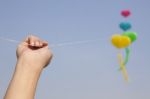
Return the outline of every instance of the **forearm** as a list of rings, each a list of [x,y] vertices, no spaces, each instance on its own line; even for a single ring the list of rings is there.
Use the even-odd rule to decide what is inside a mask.
[[[10,83],[6,93],[4,97],[4,99],[34,99],[37,83],[41,73],[44,67],[47,66],[50,61],[52,57],[52,53],[49,49],[48,47],[48,43],[47,42],[42,40],[37,37],[33,36],[29,36],[22,42],[18,45],[17,50],[17,65],[12,79]]]
[[[33,67],[31,66],[22,66],[25,65],[32,65],[30,64],[24,64],[21,62],[22,63],[17,63],[17,65],[12,79],[8,88],[5,96],[4,99],[34,99],[37,83],[40,76],[42,70],[41,69],[37,70],[33,70],[30,68],[25,68],[28,67]]]

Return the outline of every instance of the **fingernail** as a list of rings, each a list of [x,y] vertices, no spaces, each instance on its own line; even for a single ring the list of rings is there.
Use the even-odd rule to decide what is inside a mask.
[[[31,46],[34,46],[35,45],[34,42],[31,42]]]
[[[40,45],[38,41],[34,43],[36,44],[34,45],[39,46]]]
[[[43,46],[43,43],[40,42],[40,44],[39,42],[40,46]]]

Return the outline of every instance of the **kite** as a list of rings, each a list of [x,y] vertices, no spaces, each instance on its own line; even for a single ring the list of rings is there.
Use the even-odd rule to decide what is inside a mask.
[[[131,14],[130,10],[123,10],[121,13],[121,14],[123,17],[127,17],[131,15]]]
[[[125,59],[123,59],[123,55],[120,53],[118,53],[118,58],[120,67],[119,70],[121,70],[126,81],[128,81],[128,76],[126,68],[126,65],[128,62],[130,54],[130,50],[129,46],[135,41],[137,40],[137,33],[135,32],[129,31],[132,27],[131,23],[127,22],[121,22],[119,25],[120,29],[124,30],[123,31],[123,33],[121,34],[116,34],[111,37],[111,39],[112,45],[119,49],[125,49]],[[131,14],[130,10],[122,10],[121,13],[121,15],[125,18],[129,17]]]

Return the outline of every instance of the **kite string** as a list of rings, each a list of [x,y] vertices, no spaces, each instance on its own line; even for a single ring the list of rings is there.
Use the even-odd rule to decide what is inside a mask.
[[[121,70],[124,77],[127,82],[128,80],[128,74],[126,68],[124,64],[123,58],[121,53],[118,53],[118,58],[120,66],[120,70]]]
[[[0,40],[8,41],[14,43],[19,43],[19,41],[12,39],[1,37],[0,36]]]
[[[126,55],[124,63],[126,65],[128,62],[130,53],[130,49],[129,48],[125,48]]]
[[[53,47],[57,47],[68,46],[74,45],[83,44],[94,42],[99,40],[101,39],[96,39],[92,40],[85,40],[72,42],[67,42],[55,44],[50,44],[49,46],[53,48]],[[2,40],[14,43],[19,43],[20,41],[8,38],[0,37],[0,40]]]

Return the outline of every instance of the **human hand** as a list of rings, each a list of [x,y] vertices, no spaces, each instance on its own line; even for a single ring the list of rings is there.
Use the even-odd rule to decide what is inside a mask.
[[[25,66],[22,68],[28,68],[36,70],[35,69],[41,70],[48,65],[52,58],[52,53],[48,47],[48,43],[47,42],[42,40],[35,36],[31,36],[27,37],[24,41],[20,43],[18,47],[16,52],[17,56],[17,63],[22,65],[17,65],[19,66]]]

